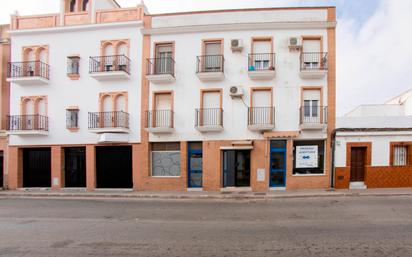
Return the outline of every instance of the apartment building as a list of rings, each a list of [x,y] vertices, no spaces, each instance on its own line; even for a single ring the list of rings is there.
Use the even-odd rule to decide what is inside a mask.
[[[11,105],[9,118],[7,122],[10,145],[9,164],[9,188],[32,187],[84,187],[90,190],[97,188],[132,188],[136,190],[200,190],[211,191],[243,189],[257,191],[267,191],[273,189],[328,188],[331,184],[332,133],[335,127],[335,7],[246,9],[150,15],[142,4],[134,8],[121,8],[112,0],[102,1],[61,0],[61,13],[34,17],[13,16],[10,34],[12,39],[12,56],[8,79],[11,84]]]
[[[412,143],[411,139],[412,133],[412,124],[411,120],[412,110],[412,89],[382,104],[372,105],[362,105],[356,108],[344,116],[337,119],[335,161],[335,184],[336,188],[349,188],[354,189],[379,188],[412,187]]]
[[[133,8],[122,8],[113,0],[88,1],[84,0],[62,0],[60,12],[56,14],[33,16],[12,16],[10,35],[12,41],[11,58],[8,75],[11,91],[10,115],[7,120],[7,129],[9,136],[9,188],[32,187],[81,187],[132,188],[132,148],[141,142],[140,125],[142,38],[140,30],[143,26],[144,7],[140,6]]]
[[[8,34],[9,25],[0,25],[0,121],[1,119],[0,126],[0,189],[4,187],[7,183],[6,172],[7,171],[6,166],[5,158],[7,154],[7,143],[6,126],[5,119],[9,112],[9,86],[6,80],[7,78],[7,67],[10,56],[10,42]]]

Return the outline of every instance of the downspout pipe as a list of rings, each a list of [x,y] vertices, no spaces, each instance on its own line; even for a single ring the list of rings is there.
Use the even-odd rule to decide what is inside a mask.
[[[331,176],[330,186],[331,190],[334,190],[335,186],[335,156],[336,138],[336,129],[335,129],[332,131],[331,140]]]

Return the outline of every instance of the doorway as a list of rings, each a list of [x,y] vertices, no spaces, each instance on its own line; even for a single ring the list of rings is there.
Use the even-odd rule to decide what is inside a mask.
[[[51,148],[27,148],[23,150],[23,187],[51,187]]]
[[[250,187],[250,150],[224,150],[223,153],[223,183],[224,187]]]
[[[86,154],[85,147],[69,147],[65,149],[65,187],[86,187]]]
[[[4,184],[4,162],[3,164],[4,160],[4,152],[2,151],[0,151],[0,188],[3,188]]]
[[[188,156],[189,154],[188,163],[188,187],[191,188],[201,188],[202,186],[202,142],[192,142],[188,143]]]
[[[132,188],[133,184],[132,179],[132,146],[100,146],[96,148],[96,176],[97,188]]]
[[[351,150],[350,174],[350,182],[363,182],[364,180],[365,171],[366,157],[366,147],[352,147]]]
[[[286,140],[274,140],[270,142],[270,187],[285,187],[286,183]]]

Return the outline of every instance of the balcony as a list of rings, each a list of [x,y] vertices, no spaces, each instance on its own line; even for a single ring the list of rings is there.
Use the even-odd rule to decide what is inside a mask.
[[[305,130],[321,130],[325,128],[326,128],[327,120],[327,107],[319,106],[305,106],[300,108],[300,129]]]
[[[8,63],[8,68],[7,81],[13,83],[21,85],[40,85],[49,84],[49,65],[40,61],[27,61],[25,62],[16,62]]]
[[[207,82],[212,81],[221,81],[225,78],[224,71],[224,59],[223,55],[205,55],[203,56],[197,56],[197,69],[196,73],[198,77],[201,81]]]
[[[123,55],[113,55],[111,56],[102,56],[90,57],[89,66],[89,70],[90,76],[100,81],[114,80],[129,79],[130,77],[130,60],[127,56]]]
[[[145,130],[151,133],[172,133],[174,130],[174,114],[172,110],[153,110],[151,111],[146,111],[145,126]]]
[[[318,52],[302,52],[300,56],[300,77],[304,79],[319,79],[325,77],[327,73],[328,67],[328,53]]]
[[[34,115],[17,115],[7,116],[6,125],[7,134],[12,135],[22,135],[20,136],[29,135],[27,136],[34,135],[48,135],[48,117],[36,114]]]
[[[151,58],[147,59],[147,70],[146,79],[151,82],[157,84],[170,83],[175,81],[175,61],[170,57],[166,57],[164,58]]]
[[[275,53],[257,53],[255,54],[249,54],[248,59],[248,74],[251,79],[256,80],[270,80],[274,79],[276,75],[275,68]]]
[[[88,127],[90,132],[95,133],[130,133],[129,126],[129,114],[125,112],[121,111],[116,111],[112,112],[88,112]]]
[[[196,109],[195,116],[195,128],[200,132],[218,132],[223,130],[223,109],[219,108],[207,108],[205,109]]]
[[[275,127],[275,108],[273,107],[249,107],[248,110],[248,129],[252,131],[264,131],[273,130]]]

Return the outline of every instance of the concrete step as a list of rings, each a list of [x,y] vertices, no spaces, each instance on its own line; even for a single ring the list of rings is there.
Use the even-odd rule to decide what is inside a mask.
[[[367,189],[367,186],[363,183],[365,182],[350,182],[349,189]]]

